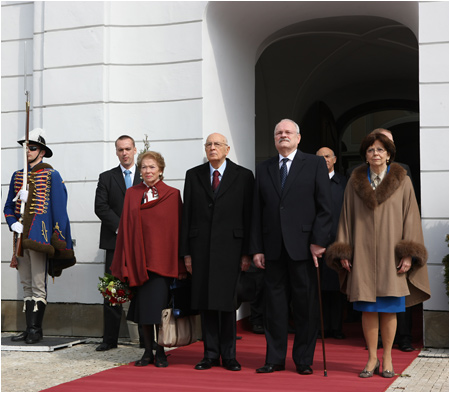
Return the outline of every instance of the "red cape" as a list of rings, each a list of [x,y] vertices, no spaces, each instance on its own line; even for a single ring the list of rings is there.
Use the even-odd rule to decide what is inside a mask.
[[[160,198],[141,205],[144,193],[148,187],[143,183],[130,188],[126,192],[123,211],[121,217],[114,256],[111,268],[111,273],[122,281],[128,281],[130,286],[139,286],[148,280],[148,270],[167,277],[178,277],[179,273],[186,273],[184,264],[178,255],[179,232],[182,204],[179,190],[170,187],[161,181],[155,184]]]

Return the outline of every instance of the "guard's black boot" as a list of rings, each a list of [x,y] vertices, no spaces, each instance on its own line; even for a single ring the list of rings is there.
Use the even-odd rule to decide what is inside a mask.
[[[33,311],[33,307],[34,305],[32,300],[25,300],[24,303],[24,308],[26,319],[26,326],[27,326],[25,331],[15,336],[11,337],[11,341],[15,342],[20,341],[25,341],[28,335],[31,324],[31,314]]]
[[[33,311],[31,315],[31,323],[29,331],[26,340],[25,339],[26,344],[34,344],[38,342],[42,339],[43,335],[42,328],[42,323],[45,311],[46,305],[43,301],[36,301],[38,302],[33,301],[34,307]]]

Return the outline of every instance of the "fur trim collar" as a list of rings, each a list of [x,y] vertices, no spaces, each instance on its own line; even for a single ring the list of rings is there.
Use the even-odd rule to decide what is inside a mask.
[[[42,162],[38,164],[31,169],[31,172],[36,172],[40,170],[48,168],[49,169],[53,169],[53,167],[49,164]]]
[[[392,163],[389,171],[374,192],[368,180],[367,173],[367,165],[363,164],[354,170],[349,181],[352,185],[357,195],[363,200],[367,207],[373,210],[392,196],[393,194],[399,187],[407,175],[406,170],[396,163]]]

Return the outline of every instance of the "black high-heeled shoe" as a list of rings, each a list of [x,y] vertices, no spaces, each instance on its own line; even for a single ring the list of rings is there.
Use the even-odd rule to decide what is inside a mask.
[[[163,349],[162,353],[159,351],[156,352],[155,361],[155,367],[158,367],[163,368],[168,367],[167,355],[165,353]]]
[[[141,359],[136,361],[134,365],[137,367],[141,367],[149,365],[154,363],[154,356],[152,351],[148,352],[149,351],[145,351]]]

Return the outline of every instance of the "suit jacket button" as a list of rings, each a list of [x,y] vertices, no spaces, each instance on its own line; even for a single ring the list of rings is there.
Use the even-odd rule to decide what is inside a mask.
[[[284,206],[280,206],[280,210],[283,210],[284,208]]]
[[[207,206],[211,208],[212,206],[213,208],[213,203],[211,203]]]

